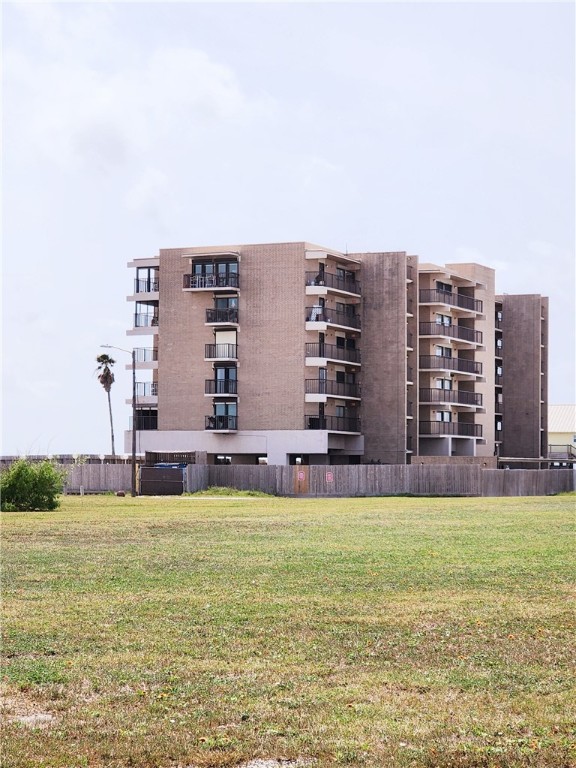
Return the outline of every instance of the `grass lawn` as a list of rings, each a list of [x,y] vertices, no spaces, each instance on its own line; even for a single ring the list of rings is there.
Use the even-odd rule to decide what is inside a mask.
[[[55,513],[3,513],[3,764],[8,768],[232,766],[257,757],[314,759],[313,766],[448,767],[575,766],[573,658],[574,496],[483,499],[441,498],[290,499],[258,497],[125,498],[84,496],[66,498]]]

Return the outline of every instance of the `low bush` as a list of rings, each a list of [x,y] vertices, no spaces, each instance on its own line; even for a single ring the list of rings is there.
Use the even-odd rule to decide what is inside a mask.
[[[37,463],[32,463],[24,459],[20,459],[14,463],[0,474],[0,487],[1,507],[2,511],[46,511],[56,509],[59,505],[59,496],[62,492],[64,481],[64,473],[48,461]]]

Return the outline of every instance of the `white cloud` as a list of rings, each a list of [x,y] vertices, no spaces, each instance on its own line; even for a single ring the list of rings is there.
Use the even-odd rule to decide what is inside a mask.
[[[50,5],[31,10],[24,7],[25,18],[35,27],[43,23],[42,45],[26,53],[8,45],[5,51],[5,104],[7,145],[11,152],[32,162],[42,157],[65,167],[95,167],[99,169],[114,169],[147,152],[178,141],[187,146],[195,138],[223,124],[243,125],[267,108],[264,101],[250,100],[241,87],[234,72],[211,58],[203,51],[185,47],[158,47],[139,56],[127,50],[124,55],[109,57],[105,66],[95,59],[94,48],[100,40],[113,49],[117,48],[106,16],[91,32],[87,19],[94,19],[94,9],[87,7],[87,18],[75,13],[73,22]]]

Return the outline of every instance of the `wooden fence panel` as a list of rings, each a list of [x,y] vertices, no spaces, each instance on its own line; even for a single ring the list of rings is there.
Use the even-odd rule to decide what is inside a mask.
[[[81,465],[59,465],[66,472],[65,493],[78,493],[82,490],[87,493],[130,491],[131,487],[131,466],[124,464],[85,464]]]
[[[546,495],[576,490],[576,472],[570,469],[526,470],[483,469],[477,465],[408,465],[313,465],[306,468],[309,476],[307,495],[351,497],[408,494],[419,495],[508,496]],[[276,495],[295,496],[294,474],[297,469],[293,466],[276,465],[266,466],[234,465],[189,465],[186,470],[186,491],[192,492],[215,486],[237,488],[241,490],[257,490]],[[80,465],[60,465],[66,474],[65,492],[79,493],[81,488],[87,493],[129,491],[131,487],[131,468],[129,464],[84,464]]]

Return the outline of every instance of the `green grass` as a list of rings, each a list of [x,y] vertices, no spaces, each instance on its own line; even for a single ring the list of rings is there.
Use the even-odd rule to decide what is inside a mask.
[[[305,500],[263,497],[137,499],[87,496],[65,498],[59,511],[3,514],[3,595],[4,765],[16,768],[231,766],[256,757],[315,758],[315,766],[462,767],[574,766],[573,609],[570,592],[574,579],[573,498],[439,499],[391,498]],[[18,718],[36,714],[53,715],[33,728]]]

